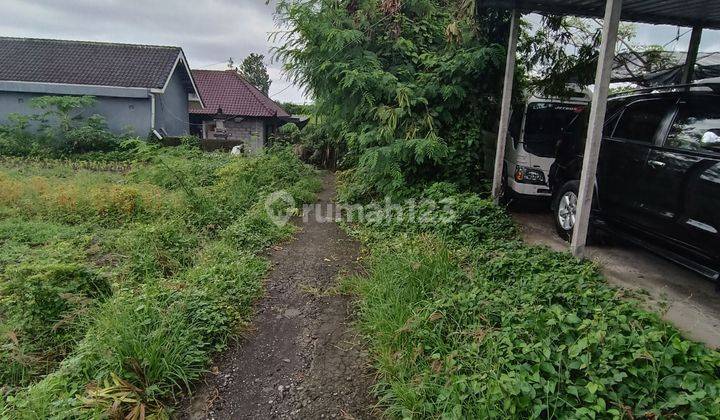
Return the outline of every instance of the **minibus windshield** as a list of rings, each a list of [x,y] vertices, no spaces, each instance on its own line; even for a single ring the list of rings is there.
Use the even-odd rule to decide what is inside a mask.
[[[524,148],[528,153],[538,156],[551,158],[555,156],[556,146],[561,139],[568,136],[581,136],[584,121],[587,117],[586,112],[587,106],[579,104],[568,104],[548,102],[536,102],[528,105],[525,127]]]

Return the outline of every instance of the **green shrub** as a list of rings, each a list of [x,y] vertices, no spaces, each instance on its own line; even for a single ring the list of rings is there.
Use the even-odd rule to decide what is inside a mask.
[[[190,135],[180,136],[180,142],[181,146],[182,146],[189,149],[198,149],[199,151],[201,144],[201,139],[196,136]]]
[[[237,220],[226,229],[222,234],[223,239],[229,243],[234,245],[239,249],[250,251],[256,251],[265,248],[271,244],[288,237],[293,231],[292,225],[286,225],[281,227],[275,224],[265,211],[264,206],[259,206],[252,209],[246,213],[238,216]]]
[[[83,230],[83,226],[70,226],[50,221],[32,220],[25,220],[22,218],[17,217],[0,220],[0,241],[7,241],[11,240],[35,247],[54,241],[76,238]]]
[[[150,279],[157,279],[174,276],[192,266],[194,255],[193,251],[198,245],[198,238],[189,231],[187,226],[179,220],[161,220],[148,224],[140,224],[134,227],[128,226],[117,232],[117,242],[111,247],[123,255],[126,260],[125,269],[127,278],[137,281],[144,281]]]
[[[8,217],[0,222],[0,397],[0,418],[89,418],[124,417],[140,411],[163,418],[171,414],[175,398],[206,370],[211,353],[220,349],[249,320],[252,302],[261,295],[261,280],[269,265],[255,253],[292,233],[293,227],[276,227],[264,212],[264,196],[276,190],[290,190],[299,205],[314,198],[318,175],[287,151],[273,151],[258,157],[233,157],[223,154],[204,154],[187,146],[164,148],[142,142],[129,142],[124,145],[132,156],[131,170],[115,171],[113,161],[97,157],[91,162],[40,160],[0,161],[0,214]]]
[[[313,171],[300,162],[290,149],[275,149],[270,151],[261,159],[232,159],[230,163],[217,171],[218,181],[217,188],[219,192],[231,190],[237,185],[243,186],[250,183],[261,188],[261,192],[270,192],[290,186],[304,178]]]
[[[0,381],[5,384],[20,385],[37,375],[46,373],[71,350],[77,339],[90,308],[94,305],[96,300],[109,296],[111,292],[107,279],[83,266],[75,264],[60,264],[38,265],[23,264],[10,268],[0,275],[0,329],[2,339],[0,349]]]
[[[475,7],[477,2],[428,0],[388,1],[353,1],[346,7],[338,7],[336,0],[277,1],[278,14],[287,27],[287,37],[295,42],[287,42],[275,51],[292,77],[313,93],[317,123],[303,129],[302,142],[314,164],[352,169],[351,201],[406,194],[408,188],[420,187],[436,180],[450,180],[459,182],[476,191],[488,167],[483,164],[494,156],[494,150],[483,137],[483,130],[491,130],[497,119],[507,32],[507,13]],[[522,72],[518,71],[518,86],[523,86]]]
[[[299,144],[301,141],[301,132],[299,128],[293,123],[287,123],[279,128],[277,132],[271,136],[270,143],[274,146],[283,146]]]
[[[121,137],[109,132],[104,117],[96,114],[88,117],[77,117],[81,112],[96,103],[93,96],[42,96],[30,100],[30,106],[36,113],[28,115],[10,114],[7,124],[0,126],[0,156],[33,156],[54,157],[98,151],[110,151],[120,147]]]
[[[386,203],[396,206],[398,217],[369,217],[365,224],[364,234],[378,233],[380,237],[386,236],[388,232],[399,233],[433,233],[452,243],[461,244],[473,243],[478,244],[484,241],[493,241],[514,238],[516,233],[515,227],[502,209],[496,206],[489,200],[484,199],[473,193],[459,193],[451,183],[433,183],[415,198],[397,203]]]
[[[369,278],[355,277],[346,283],[360,295],[359,313],[379,374],[378,396],[390,417],[445,418],[656,418],[664,417],[713,418],[720,416],[720,353],[684,339],[676,329],[644,309],[626,292],[609,287],[598,273],[596,266],[544,248],[526,246],[516,238],[509,218],[489,202],[466,194],[458,197],[458,217],[452,224],[390,226],[374,225],[360,227],[361,234],[373,251],[368,264]],[[436,198],[455,193],[451,186],[439,185],[424,194]]]
[[[8,120],[6,124],[0,126],[0,156],[50,156],[52,153],[52,146],[47,138],[34,134],[30,129],[32,118],[29,116],[18,114],[10,114],[7,118]]]
[[[225,155],[207,154],[197,151],[174,155],[175,150],[167,148],[160,153],[156,152],[148,159],[144,165],[137,165],[129,174],[129,178],[135,182],[141,182],[150,183],[168,189],[188,189],[198,187],[214,185],[217,180],[216,171],[229,163],[231,158]]]
[[[267,261],[252,255],[243,253],[238,255],[237,248],[230,242],[223,241],[213,246],[208,247],[200,257],[198,264],[182,277],[182,284],[190,285],[189,291],[202,290],[208,302],[212,302],[213,306],[208,311],[188,311],[191,321],[201,331],[204,338],[204,346],[214,350],[223,348],[228,337],[245,323],[250,313],[252,302],[260,296],[260,281],[268,267]],[[206,318],[214,319],[216,316],[226,320],[227,324],[209,322]],[[197,301],[195,298],[187,301]]]
[[[92,115],[86,119],[84,124],[80,126],[70,128],[64,134],[64,140],[60,147],[60,152],[64,154],[76,154],[101,151],[108,151],[116,149],[119,145],[119,138],[108,131],[105,119],[99,115]]]

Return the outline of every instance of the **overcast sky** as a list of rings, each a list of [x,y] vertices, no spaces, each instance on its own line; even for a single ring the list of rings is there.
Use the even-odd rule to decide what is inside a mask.
[[[289,84],[282,76],[279,63],[271,63],[268,36],[276,27],[273,18],[274,4],[266,5],[264,0],[3,0],[0,15],[0,35],[7,36],[69,39],[179,46],[183,48],[192,68],[224,69],[230,56],[238,63],[251,52],[263,53],[273,82],[269,93],[275,100],[298,102],[306,101],[300,89]],[[666,44],[677,35],[677,27],[638,25],[637,44]],[[720,31],[705,30],[701,51],[720,51]],[[680,41],[669,44],[667,49],[686,50],[689,36],[685,35]],[[681,28],[683,34],[687,28]]]

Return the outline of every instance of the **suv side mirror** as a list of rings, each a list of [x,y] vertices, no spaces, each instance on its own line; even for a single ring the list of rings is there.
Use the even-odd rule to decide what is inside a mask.
[[[717,131],[720,131],[720,130],[713,130],[706,132],[703,136],[701,142],[703,146],[710,147],[714,147],[720,145],[720,135],[717,134]]]

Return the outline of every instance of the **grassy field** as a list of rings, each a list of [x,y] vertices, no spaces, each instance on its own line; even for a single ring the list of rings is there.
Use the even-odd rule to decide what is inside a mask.
[[[0,395],[0,418],[67,418],[151,414],[161,418],[171,415],[173,402],[207,368],[210,354],[223,348],[247,319],[252,301],[258,297],[267,265],[257,252],[292,233],[292,227],[278,228],[264,212],[264,196],[281,188],[291,193],[299,204],[313,199],[319,184],[316,174],[288,152],[277,151],[254,159],[205,154],[188,148],[163,148],[141,145],[127,155],[132,163],[96,162],[101,156],[93,156],[93,161],[0,159]]]
[[[577,261],[569,255],[522,244],[509,217],[491,202],[472,194],[458,194],[450,184],[435,184],[422,198],[451,197],[455,203],[455,217],[447,224],[424,224],[411,221],[375,222],[352,228],[370,250],[366,263],[369,275],[347,279],[348,288],[359,295],[360,324],[368,339],[380,379],[376,392],[390,418],[698,418],[720,418],[720,353],[683,338],[678,331],[654,314],[641,310],[637,300],[627,292],[609,287],[594,265]]]

